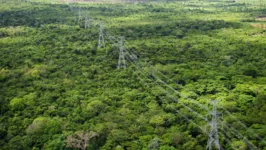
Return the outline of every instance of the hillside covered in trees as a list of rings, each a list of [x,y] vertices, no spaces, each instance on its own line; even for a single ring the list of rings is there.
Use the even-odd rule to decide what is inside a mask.
[[[0,150],[146,150],[198,150],[211,149],[240,150],[266,150],[266,2],[259,0],[191,0],[115,1],[72,1],[50,0],[0,0]]]

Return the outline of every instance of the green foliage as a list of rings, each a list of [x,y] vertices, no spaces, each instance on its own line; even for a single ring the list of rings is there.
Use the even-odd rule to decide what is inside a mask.
[[[10,106],[12,110],[21,110],[27,106],[33,106],[34,104],[35,99],[36,101],[35,97],[36,99],[36,93],[30,93],[26,95],[21,98],[13,98],[10,102]]]
[[[55,149],[59,150],[63,150],[64,148],[64,140],[63,140],[64,138],[60,135],[55,135],[52,137],[54,138],[45,143],[42,149],[47,150],[53,150]]]
[[[232,147],[233,149],[242,150],[247,150],[247,146],[244,142],[240,141],[235,141],[232,143]]]
[[[205,129],[207,122],[186,108],[190,108],[210,120],[209,112],[194,104],[198,102],[210,109],[209,102],[215,99],[220,100],[217,105],[222,106],[246,125],[248,129],[244,128],[222,109],[218,108],[224,123],[229,123],[249,140],[261,149],[265,149],[266,145],[262,141],[250,134],[249,128],[261,137],[266,137],[266,100],[265,29],[259,24],[266,24],[262,19],[266,11],[254,2],[240,0],[236,2],[228,1],[213,2],[208,0],[196,1],[153,0],[153,2],[121,3],[105,2],[101,3],[87,2],[78,2],[68,5],[59,0],[54,1],[50,0],[0,0],[0,142],[0,150],[27,150],[34,149],[55,150],[71,149],[66,142],[69,137],[79,138],[78,135],[85,135],[85,131],[96,131],[87,133],[95,136],[88,141],[85,149],[120,150],[124,149],[133,150],[143,149],[172,150],[176,149],[185,150],[201,150],[206,147],[207,135],[194,124],[187,120],[191,119],[201,127]],[[117,69],[118,49],[109,42],[107,35],[125,36],[125,50],[137,54],[138,61],[130,62],[127,57],[127,69]],[[106,48],[97,48],[98,36],[98,26],[93,24],[85,30],[84,17],[87,13],[89,18],[97,22],[103,21],[106,44]],[[229,133],[231,144],[221,140],[222,147],[228,149],[248,149],[248,145],[245,141],[233,136]],[[79,8],[83,21],[77,21]],[[154,75],[158,76],[163,82],[155,79]],[[162,89],[168,89],[166,94]]]
[[[39,117],[35,119],[34,120],[28,127],[26,131],[28,135],[29,134],[52,134],[50,135],[54,134],[59,133],[61,129],[61,125],[58,119],[56,118],[40,117]]]
[[[25,150],[30,150],[30,145],[28,145],[28,143],[30,139],[27,138],[29,137],[24,136],[22,137],[18,135],[18,136],[15,137],[10,140],[8,144],[8,148],[11,150],[23,150],[27,149]]]
[[[89,116],[95,116],[99,115],[99,113],[103,112],[106,106],[105,104],[98,100],[95,100],[91,102],[87,105],[86,109],[91,115]]]

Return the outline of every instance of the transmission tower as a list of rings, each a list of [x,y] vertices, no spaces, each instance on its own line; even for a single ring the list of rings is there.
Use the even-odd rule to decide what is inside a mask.
[[[100,22],[99,25],[99,35],[98,44],[98,48],[100,48],[105,47],[105,43],[104,38],[103,29],[102,22]]]
[[[80,8],[79,7],[78,16],[78,22],[81,22],[82,20],[82,16]]]
[[[88,18],[88,14],[85,18],[85,24],[84,25],[86,30],[90,25],[90,19]]]
[[[73,9],[72,2],[73,4],[72,0],[68,0],[68,2],[67,2],[69,6],[71,11],[73,11]]]
[[[209,132],[207,144],[206,150],[221,150],[220,144],[219,141],[218,131],[217,118],[217,107],[216,109],[217,102],[215,99],[213,102],[213,109],[211,113],[212,119],[211,123],[210,121],[211,128],[210,132]]]
[[[84,23],[85,29],[86,29],[90,27],[93,23],[94,20],[89,18],[88,15],[85,17],[85,25]]]
[[[124,37],[120,37],[119,46],[119,58],[117,68],[120,69],[121,67],[121,61],[123,63],[122,67],[125,69],[126,68],[126,64],[124,50]]]

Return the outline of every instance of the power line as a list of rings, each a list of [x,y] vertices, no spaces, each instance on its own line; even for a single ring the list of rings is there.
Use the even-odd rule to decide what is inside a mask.
[[[215,145],[215,148],[221,150],[222,148],[220,145],[219,141],[217,119],[217,109],[216,102],[214,102],[212,114],[212,124],[211,122],[212,129],[210,133],[209,134],[209,139],[208,141],[209,145],[211,144],[211,146],[209,146],[206,147],[211,150],[213,145]],[[192,120],[187,117],[186,115],[181,115],[180,113],[182,112],[178,111],[179,114],[184,117],[184,118],[198,127],[205,133],[206,133],[206,130],[205,130],[198,124]],[[191,108],[183,104],[182,106],[188,110],[189,111],[197,115],[197,117],[204,119],[206,121],[204,117],[196,112]],[[169,92],[164,89],[157,83],[153,82],[152,84],[157,84],[160,89],[161,90],[165,92],[172,100],[177,101],[173,96],[169,94]],[[234,131],[235,135],[237,135],[238,139],[242,140],[241,139],[241,137],[245,137],[235,129],[232,127],[231,127],[230,132]],[[248,142],[249,147],[256,148],[256,146],[254,145],[249,141],[245,138],[242,138],[247,144]],[[136,66],[137,65],[133,62],[129,60],[130,63],[134,65],[141,73],[143,76],[143,71],[141,71],[139,66]],[[232,143],[226,139],[227,143]],[[142,82],[146,82],[142,79],[141,78]],[[157,79],[159,79],[158,77]],[[180,102],[179,103],[180,105]]]
[[[266,144],[265,140],[257,134],[251,129],[247,127],[244,123],[237,119],[236,117],[223,107],[222,106],[218,106],[217,108],[221,108],[225,113],[229,115],[229,117],[230,117],[236,121],[235,123],[237,123],[243,127],[244,129],[245,127],[245,130],[255,137],[259,139],[262,143]]]
[[[206,121],[207,121],[206,117],[205,117],[198,113],[190,107],[185,105],[185,104],[181,102],[177,102],[179,101],[171,94],[160,85],[157,83],[158,79],[157,78],[155,82],[151,82],[155,85],[157,85],[158,88],[162,91],[167,94],[167,96],[175,102],[176,102],[181,105],[187,110],[190,112],[194,113],[198,117]],[[134,66],[139,68],[140,73],[143,75],[143,72],[146,72],[143,70],[141,71],[140,67],[135,65],[132,61],[129,60]]]
[[[217,107],[215,103],[215,107],[213,106],[214,107],[212,113],[211,113],[213,117],[212,122],[212,132],[210,132],[211,138],[212,136],[211,140],[208,141],[217,147],[215,148],[218,149],[222,149],[222,148],[219,143],[218,129],[217,122],[217,111],[218,105]],[[249,146],[250,147],[257,149],[257,147],[245,138],[244,137],[241,133],[238,132],[235,128],[231,127],[232,128],[228,131],[232,132],[231,130],[235,131],[234,132],[233,134],[237,136],[239,140],[243,139]],[[174,91],[175,90],[166,83],[158,77],[156,75],[155,79],[157,79],[157,81],[164,84],[170,89]],[[186,106],[185,108],[190,111],[194,113],[196,112],[193,109],[183,104],[183,106]],[[136,68],[137,69],[143,74],[142,70],[141,72],[140,70],[140,66],[137,67],[134,63],[135,62],[130,61],[130,58],[129,60]],[[169,95],[169,92],[164,89],[159,85],[160,89],[164,91]],[[205,118],[198,114],[197,115],[198,117],[203,119]],[[153,83],[154,85],[157,84],[158,86],[158,83]],[[205,107],[201,107],[205,109],[207,108]],[[198,124],[195,125],[197,125],[202,129]],[[177,101],[175,98],[174,101]],[[230,115],[233,115],[230,113],[229,111]],[[216,119],[216,123],[214,122]],[[179,93],[178,91],[175,92]],[[213,141],[214,142],[211,142],[209,141]],[[173,98],[173,96],[170,97]],[[216,114],[215,116],[213,115]],[[187,119],[189,119],[188,117]],[[244,125],[243,123],[242,125]],[[228,111],[227,112],[228,114]],[[228,139],[227,140],[228,142]]]
[[[126,66],[125,57],[129,57],[131,61],[130,62],[130,63],[134,63],[133,60],[135,57],[136,59],[138,58],[133,56],[135,55],[130,55],[130,53],[125,52],[123,39],[122,41],[121,38],[119,42],[118,41],[119,47],[119,60],[118,65],[120,69],[122,61],[123,65],[122,67],[126,68]],[[214,140],[217,132],[217,137],[218,141],[219,142],[217,122],[217,108],[215,104],[215,106],[216,117],[213,116],[214,112],[214,109],[212,112],[212,124],[211,122],[212,130],[210,131],[214,131],[212,133],[215,133],[213,137],[210,141],[214,141],[213,140],[214,137]],[[168,84],[164,81],[160,79],[157,75],[153,75],[157,82],[161,83],[174,92],[180,94],[180,96],[185,98],[187,99],[188,97],[183,95]],[[98,47],[104,47],[105,45],[103,30],[101,25],[100,23],[99,32],[99,36]],[[205,109],[206,111],[206,107],[196,101],[192,100],[191,102],[192,102]],[[82,18],[81,13],[79,8],[78,17],[78,21],[82,21]],[[238,124],[240,121],[240,125],[244,126],[247,130],[248,128],[243,123],[236,118],[233,118],[238,121]],[[232,127],[230,131],[233,130],[240,138],[238,131]],[[156,71],[164,77],[169,79],[169,78],[156,69]],[[250,146],[251,144],[253,148],[256,147],[245,138],[244,139],[246,142],[247,140]],[[169,94],[170,93],[157,83],[155,83],[159,85],[160,89],[164,89],[163,90],[168,92],[168,96]],[[86,19],[88,22],[87,16],[85,19],[85,28],[87,28],[88,26],[86,27]],[[214,142],[212,142],[212,144],[211,146],[215,145],[217,148],[217,144]],[[193,109],[187,106],[188,108],[186,109],[191,110],[195,111]],[[216,126],[215,128],[215,123],[214,125],[213,120],[216,120]],[[233,115],[228,111],[226,110],[227,113],[229,113],[229,115]],[[177,101],[174,97],[171,96],[171,97]],[[191,121],[191,119],[187,118],[187,119]],[[219,146],[221,150],[220,143],[219,145]],[[188,117],[184,115],[183,117]],[[254,132],[251,133],[255,134],[258,137]],[[171,78],[170,81],[173,81]],[[186,106],[185,104],[182,105]],[[197,123],[194,124],[198,125]],[[213,130],[214,127],[215,130]],[[209,133],[210,135],[211,133],[211,132]],[[208,142],[209,144],[209,139]],[[207,147],[208,149],[208,144]]]
[[[242,134],[240,133],[234,128],[228,124],[224,124],[224,128],[225,127],[227,132],[231,132],[236,137],[240,140],[243,140],[247,145],[250,149],[254,150],[258,150],[258,148],[252,143]]]
[[[184,114],[179,110],[175,108],[173,108],[178,114],[184,118],[189,122],[196,126],[200,129],[201,129],[203,133],[207,134],[205,129],[201,127],[201,126],[191,119],[190,119]],[[165,92],[166,93],[168,93],[168,95],[166,95],[172,99],[172,100],[176,102],[177,100],[164,89],[159,85],[158,84],[158,83],[153,82],[151,83],[155,85],[156,84],[157,84],[159,88]],[[140,74],[146,78],[143,74],[143,73],[140,69],[138,65],[134,64],[135,63],[130,60],[128,60],[129,62],[137,68],[139,68]],[[184,107],[190,111],[192,111],[194,113],[196,112],[194,111],[193,111],[194,110],[188,107]],[[141,81],[146,85],[147,85],[143,79],[138,76]],[[205,119],[202,115],[200,118],[203,118],[205,121],[206,117]],[[163,100],[161,97],[159,98]]]

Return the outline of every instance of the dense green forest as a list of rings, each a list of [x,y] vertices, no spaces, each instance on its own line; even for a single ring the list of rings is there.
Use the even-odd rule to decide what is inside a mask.
[[[201,150],[205,149],[246,150],[266,150],[266,0],[181,0],[117,1],[113,0],[101,1],[28,0],[0,0],[0,150],[7,150],[79,150]]]

